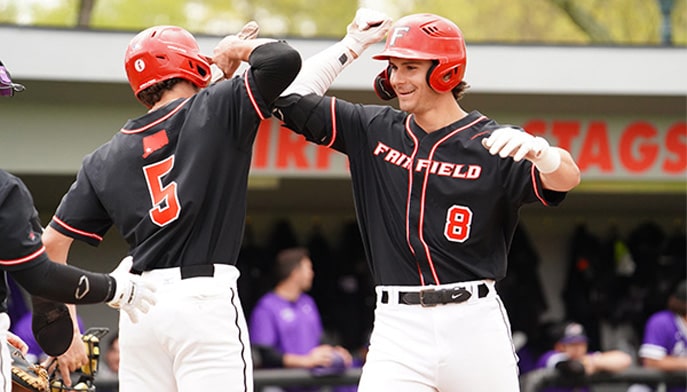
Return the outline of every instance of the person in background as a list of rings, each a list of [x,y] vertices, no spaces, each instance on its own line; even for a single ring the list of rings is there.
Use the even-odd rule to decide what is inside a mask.
[[[151,308],[156,302],[155,285],[141,280],[137,276],[127,273],[133,261],[130,256],[124,258],[115,270],[108,274],[90,272],[76,267],[53,263],[49,257],[41,237],[43,229],[30,191],[21,179],[0,168],[0,341],[6,341],[24,354],[28,353],[29,346],[10,330],[11,324],[7,302],[8,293],[7,274],[33,297],[34,305],[41,299],[73,304],[107,303],[111,307],[125,311],[134,322]],[[0,344],[0,392],[10,392],[12,387],[10,365],[12,361],[7,344]],[[25,87],[12,81],[9,72],[0,61],[0,96],[13,96],[15,92],[23,91]],[[70,328],[78,329],[75,322],[73,326],[68,325],[65,338],[69,341]],[[71,385],[68,371],[62,373],[67,386]],[[42,314],[41,317],[56,321],[54,311],[52,315]],[[54,336],[53,340],[59,340],[63,336]]]
[[[559,325],[555,329],[555,339],[554,348],[541,356],[537,364],[537,368],[555,368],[568,376],[581,377],[599,372],[621,372],[632,365],[631,355],[619,350],[588,352],[588,338],[582,325],[575,322],[567,322]],[[544,392],[566,392],[570,391],[583,392],[590,390],[587,388],[569,388],[545,388]]]
[[[107,349],[101,359],[96,376],[97,392],[115,392],[119,388],[99,385],[98,384],[112,385],[118,381],[119,363],[119,358],[120,354],[119,349],[119,336],[118,332],[114,332],[107,340],[108,344]]]
[[[283,249],[276,255],[275,276],[277,282],[273,290],[262,296],[258,301],[250,317],[249,330],[252,346],[257,352],[259,366],[265,368],[302,368],[311,369],[314,375],[339,373],[352,366],[353,360],[351,354],[343,347],[322,343],[323,330],[320,316],[314,299],[306,293],[311,288],[314,274],[308,251],[301,247]],[[312,391],[307,388],[289,388],[288,391]]]
[[[643,340],[639,350],[639,355],[641,362],[644,367],[667,372],[687,372],[687,281],[683,280],[677,285],[668,299],[667,308],[654,314],[647,320]],[[673,386],[668,388],[668,392],[682,392],[687,391],[687,386]]]

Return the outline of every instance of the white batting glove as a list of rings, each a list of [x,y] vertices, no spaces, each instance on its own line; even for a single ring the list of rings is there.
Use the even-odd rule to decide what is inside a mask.
[[[498,154],[502,158],[511,157],[514,161],[519,162],[524,158],[531,161],[542,174],[550,173],[556,171],[561,163],[561,158],[560,154],[556,149],[552,149],[546,139],[533,136],[522,130],[509,127],[496,129],[488,138],[482,140],[483,146],[488,149],[490,154],[494,155]]]
[[[352,51],[356,56],[360,56],[365,49],[383,39],[391,27],[392,22],[391,18],[382,12],[365,8],[361,8],[357,10],[355,18],[347,27],[347,35],[343,38],[342,43]]]
[[[211,70],[212,74],[211,83],[214,83],[222,79],[229,78],[233,75],[236,70],[240,66],[241,62],[237,60],[228,60],[221,56],[223,42],[220,42],[214,49],[213,63],[211,66]],[[250,21],[244,25],[238,34],[226,36],[222,41],[235,39],[248,40],[257,38],[260,28],[256,21]]]
[[[120,263],[110,274],[116,281],[115,295],[107,304],[111,307],[125,311],[133,323],[138,323],[138,312],[147,313],[152,305],[156,303],[154,292],[156,291],[155,285],[151,282],[140,279],[138,276],[130,273],[133,262],[132,256],[126,256]]]

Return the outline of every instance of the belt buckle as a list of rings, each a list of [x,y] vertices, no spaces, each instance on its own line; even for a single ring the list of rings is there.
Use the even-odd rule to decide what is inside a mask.
[[[424,289],[426,290],[421,290],[419,291],[419,295],[420,305],[423,307],[433,307],[437,306],[437,303],[425,303],[424,300],[424,296],[426,293],[435,292],[435,290],[433,289]]]

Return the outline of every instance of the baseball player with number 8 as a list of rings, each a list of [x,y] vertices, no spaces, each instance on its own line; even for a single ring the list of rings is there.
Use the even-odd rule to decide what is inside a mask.
[[[434,14],[419,14],[402,17],[390,28],[387,16],[371,10],[359,10],[344,40],[305,61],[301,73],[277,102],[275,113],[292,129],[314,142],[348,155],[358,222],[369,263],[376,285],[377,302],[373,332],[359,387],[360,392],[394,391],[399,392],[503,392],[519,390],[517,363],[507,314],[495,289],[495,282],[505,276],[508,251],[522,205],[537,202],[546,206],[558,205],[580,181],[580,171],[569,153],[516,127],[505,127],[477,111],[465,112],[458,102],[465,90],[466,49],[461,31],[452,21]],[[388,30],[384,51],[372,57],[388,63],[375,82],[375,90],[382,99],[398,98],[399,110],[386,106],[354,104],[323,95],[337,74],[367,47],[381,39]]]

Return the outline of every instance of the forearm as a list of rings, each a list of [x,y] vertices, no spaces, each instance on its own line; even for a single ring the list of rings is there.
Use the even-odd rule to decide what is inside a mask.
[[[285,96],[291,94],[307,95],[312,93],[321,96],[328,90],[335,79],[355,58],[355,53],[348,48],[343,42],[338,42],[325,50],[305,60],[301,71],[293,82],[280,96]]]
[[[391,24],[391,20],[387,15],[375,10],[360,8],[356,13],[354,20],[347,27],[347,33],[342,40],[321,52],[307,59],[303,65],[303,69],[295,81],[282,95],[296,94],[305,95],[313,93],[322,96],[329,88],[341,71],[358,57],[371,45],[381,40],[386,34]]]
[[[47,256],[53,261],[62,264],[67,264],[68,255],[71,245],[73,242],[73,238],[66,236],[49,226],[45,228],[45,229],[42,235],[42,241],[46,249]]]
[[[589,373],[593,373],[601,371],[610,372],[620,372],[628,368],[632,363],[632,358],[627,353],[617,350],[602,352],[592,354],[585,356],[583,363],[588,374]]]
[[[656,359],[644,358],[643,363],[644,367],[651,368],[659,370],[668,372],[677,371],[687,371],[687,357],[667,356],[661,359]]]
[[[309,368],[313,366],[308,355],[303,355],[291,354],[285,353],[282,358],[283,367],[288,368]]]
[[[580,171],[569,152],[557,147],[551,147],[551,152],[560,154],[560,165],[555,171],[548,173],[540,173],[540,177],[544,188],[553,191],[566,192],[571,190],[579,184],[581,179]]]
[[[116,282],[109,275],[85,271],[75,267],[46,261],[30,268],[10,272],[13,278],[32,295],[42,297],[61,302],[73,304],[88,304],[106,302],[112,299],[116,288]]]

